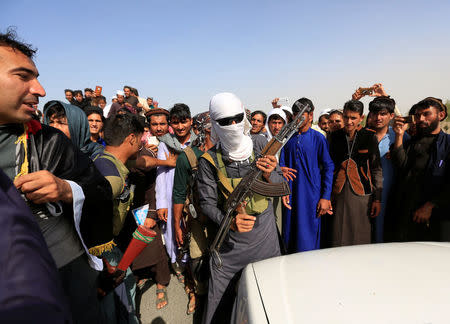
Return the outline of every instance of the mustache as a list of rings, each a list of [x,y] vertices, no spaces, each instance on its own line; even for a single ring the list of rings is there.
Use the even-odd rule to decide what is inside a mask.
[[[39,97],[34,95],[30,95],[28,96],[27,96],[23,99],[23,103],[28,103],[39,104]]]

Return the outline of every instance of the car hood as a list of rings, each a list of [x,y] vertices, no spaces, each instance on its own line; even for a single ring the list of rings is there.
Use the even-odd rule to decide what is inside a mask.
[[[423,243],[399,243],[364,245],[318,250],[274,258],[251,264],[253,269],[266,315],[269,323],[427,323],[440,323],[447,322],[450,314],[450,243]]]

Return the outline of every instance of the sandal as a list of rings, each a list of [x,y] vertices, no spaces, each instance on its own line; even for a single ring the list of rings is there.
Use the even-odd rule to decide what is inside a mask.
[[[191,315],[191,314],[195,313],[196,307],[196,297],[194,292],[190,292],[189,295],[189,301],[187,305],[187,309],[186,313],[187,315]]]
[[[184,284],[185,282],[185,278],[183,274],[181,274],[183,273],[178,271],[175,273],[179,283]]]
[[[140,280],[139,280],[137,284],[138,289],[141,290],[143,289],[146,284],[148,280],[149,279],[145,278]]]
[[[164,288],[160,289],[156,289],[156,295],[158,296],[158,294],[162,293],[164,294],[163,297],[159,298],[157,297],[156,302],[156,308],[159,310],[167,306],[168,305],[167,288]],[[167,303],[158,308],[158,305],[165,302]]]

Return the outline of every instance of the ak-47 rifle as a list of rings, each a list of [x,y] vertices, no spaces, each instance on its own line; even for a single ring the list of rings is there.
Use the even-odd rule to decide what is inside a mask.
[[[262,172],[256,165],[256,161],[263,156],[268,155],[276,155],[290,138],[297,131],[304,121],[303,113],[309,111],[309,106],[296,102],[296,106],[299,108],[299,112],[291,123],[285,125],[278,134],[273,137],[260,153],[255,158],[251,165],[251,169],[248,172],[230,194],[225,205],[225,214],[222,220],[218,231],[210,248],[210,253],[213,264],[216,268],[222,268],[222,261],[219,251],[225,238],[227,235],[237,213],[244,213],[244,208],[242,204],[246,199],[251,197],[255,193],[265,196],[276,197],[284,196],[290,194],[289,185],[285,182],[273,184],[260,180]]]

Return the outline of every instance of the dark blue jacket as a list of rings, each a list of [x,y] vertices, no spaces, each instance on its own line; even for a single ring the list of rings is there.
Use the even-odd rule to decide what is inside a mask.
[[[71,323],[71,317],[68,305],[66,301],[55,262],[51,256],[38,224],[30,210],[6,174],[0,168],[0,313],[0,322],[5,323]]]
[[[446,218],[450,218],[448,209],[450,206],[450,135],[442,131],[437,136],[436,144],[431,153],[426,172],[424,192],[428,199],[430,201],[439,207],[442,216],[446,216]]]
[[[422,200],[420,205],[428,201],[432,202],[436,206],[433,210],[432,218],[436,219],[436,216],[450,219],[450,213],[448,208],[450,207],[450,135],[441,130],[430,153],[430,157],[425,172],[422,194]],[[404,149],[407,155],[411,144],[415,139],[413,136],[411,139],[403,144]],[[394,149],[391,153],[395,153]]]

